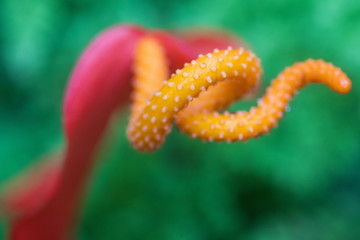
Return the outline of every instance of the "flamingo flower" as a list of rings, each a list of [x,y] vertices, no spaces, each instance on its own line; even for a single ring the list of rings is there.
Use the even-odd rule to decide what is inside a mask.
[[[240,41],[227,33],[207,31],[200,33],[183,34],[182,38],[176,37],[166,32],[157,30],[149,31],[138,26],[126,25],[122,25],[109,28],[100,34],[87,48],[79,59],[69,80],[63,107],[63,121],[66,140],[66,147],[62,154],[57,154],[48,158],[9,182],[0,195],[0,205],[2,212],[10,218],[9,239],[30,240],[67,239],[72,238],[72,232],[78,211],[82,193],[88,176],[94,163],[97,148],[100,143],[111,117],[115,111],[127,103],[131,92],[131,82],[134,65],[133,59],[137,42],[144,37],[152,37],[157,40],[165,51],[169,64],[169,70],[172,71],[183,66],[185,62],[194,59],[200,52],[209,51],[215,47],[224,48],[229,45],[240,46]]]
[[[298,90],[310,83],[323,83],[339,93],[347,93],[351,88],[351,82],[340,69],[321,60],[307,60],[287,68],[274,80],[264,96],[258,100],[258,107],[254,107],[248,112],[240,111],[235,113],[219,112],[257,86],[262,72],[259,59],[250,51],[242,48],[243,44],[231,35],[215,32],[187,33],[178,38],[164,31],[151,31],[135,26],[115,26],[101,33],[89,46],[81,56],[70,78],[65,97],[63,120],[67,143],[63,156],[51,156],[56,159],[63,158],[62,165],[57,161],[50,161],[35,168],[23,175],[21,179],[8,186],[1,199],[2,206],[10,217],[10,238],[16,240],[26,240],[71,239],[73,235],[72,231],[75,224],[81,198],[87,178],[94,162],[97,149],[107,127],[110,118],[117,109],[127,103],[133,85],[131,112],[127,134],[133,146],[140,151],[155,151],[165,140],[166,135],[171,133],[172,121],[184,132],[194,138],[198,137],[205,141],[244,141],[268,132],[278,123],[291,99]]]

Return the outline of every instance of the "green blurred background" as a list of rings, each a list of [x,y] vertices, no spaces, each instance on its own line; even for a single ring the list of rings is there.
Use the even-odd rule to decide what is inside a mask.
[[[347,95],[339,95],[320,85],[312,85],[301,91],[291,103],[291,110],[270,135],[244,143],[204,143],[191,139],[175,130],[160,150],[153,154],[141,154],[132,149],[125,137],[126,117],[115,117],[90,184],[77,233],[82,240],[109,239],[247,239],[251,240],[284,239],[360,240],[360,88],[358,82],[360,78],[360,2],[356,0],[300,0],[288,1],[186,0],[182,1],[144,0],[0,0],[0,185],[12,176],[49,152],[59,149],[64,145],[61,124],[61,103],[67,79],[80,53],[94,36],[105,28],[116,23],[133,22],[152,28],[175,30],[206,26],[227,29],[242,37],[262,60],[265,75],[262,81],[262,93],[271,80],[288,65],[310,58],[322,58],[342,68],[353,82],[353,90]],[[248,109],[256,100],[234,104],[231,109]],[[5,232],[4,221],[0,232]]]

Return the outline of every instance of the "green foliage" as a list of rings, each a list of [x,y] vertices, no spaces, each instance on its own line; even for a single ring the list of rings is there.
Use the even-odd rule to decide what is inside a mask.
[[[97,239],[246,239],[255,240],[280,239],[348,239],[360,239],[360,147],[360,88],[358,83],[360,78],[360,3],[356,0],[312,0],[276,1],[256,0],[252,1],[220,0],[169,1],[123,0],[90,1],[80,0],[2,0],[0,4],[0,177],[1,183],[48,152],[63,146],[61,122],[61,102],[67,79],[78,56],[93,37],[103,29],[116,23],[133,22],[147,26],[172,30],[205,26],[229,29],[243,38],[261,59],[265,74],[262,91],[284,67],[309,58],[322,58],[342,68],[353,81],[353,90],[347,95],[339,95],[322,86],[308,86],[291,103],[291,110],[270,135],[244,143],[227,144],[207,143],[192,139],[174,130],[160,150],[153,154],[141,154],[132,149],[125,137],[126,118],[115,119],[89,187],[78,232],[80,239],[86,240]],[[234,105],[231,109],[247,109],[256,101],[245,101]]]

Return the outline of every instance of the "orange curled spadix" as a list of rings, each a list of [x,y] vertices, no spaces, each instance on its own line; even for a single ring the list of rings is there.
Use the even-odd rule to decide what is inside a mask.
[[[309,83],[324,83],[336,92],[347,93],[351,88],[351,82],[346,75],[338,68],[321,60],[309,60],[299,63],[287,68],[274,80],[264,96],[258,101],[258,106],[252,108],[249,112],[241,111],[234,113],[225,112],[221,115],[218,111],[225,108],[251,90],[257,85],[262,72],[260,61],[252,52],[241,49],[236,49],[216,50],[205,55],[201,55],[197,59],[185,64],[183,69],[178,69],[168,80],[168,70],[166,57],[160,44],[154,39],[147,37],[139,41],[135,55],[135,73],[133,99],[130,120],[127,132],[131,144],[140,151],[153,151],[161,146],[172,127],[171,123],[175,122],[182,131],[193,137],[208,141],[226,141],[231,142],[241,140],[245,141],[270,131],[282,117],[287,107],[289,102],[297,91]]]

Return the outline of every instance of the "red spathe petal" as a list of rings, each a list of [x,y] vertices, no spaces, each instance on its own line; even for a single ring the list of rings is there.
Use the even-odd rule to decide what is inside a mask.
[[[73,135],[82,128],[85,122],[92,122],[100,117],[104,115],[109,115],[108,111],[113,111],[116,105],[123,102],[127,99],[130,93],[130,82],[132,66],[132,53],[137,39],[143,34],[143,30],[137,27],[129,26],[117,26],[106,31],[96,38],[83,54],[77,64],[70,79],[64,102],[64,125],[67,136]]]
[[[18,240],[60,240],[68,238],[78,211],[79,199],[83,191],[84,185],[93,163],[97,148],[111,115],[120,103],[125,103],[129,95],[131,75],[132,57],[136,42],[143,34],[143,30],[133,26],[116,26],[100,34],[87,49],[80,59],[70,79],[64,105],[64,125],[68,142],[65,157],[64,165],[57,193],[46,205],[37,212],[17,218],[12,224],[11,239]]]
[[[154,30],[150,35],[157,39],[164,48],[170,64],[170,71],[174,73],[176,69],[181,68],[182,68],[185,62],[189,62],[197,56],[193,49],[185,42],[176,37],[171,34],[164,31],[158,30]]]
[[[177,68],[182,68],[185,62],[189,62],[194,59],[196,59],[199,54],[205,54],[211,52],[216,48],[220,49],[224,49],[230,46],[235,47],[245,47],[245,44],[238,38],[224,31],[216,30],[207,30],[200,29],[196,30],[192,30],[180,33],[179,38],[167,32],[160,30],[156,30],[152,31],[150,35],[157,39],[165,49],[170,65],[170,71],[174,73]]]
[[[2,214],[4,214],[8,217],[15,217],[22,214],[28,214],[37,210],[52,197],[58,188],[59,178],[61,171],[61,163],[62,155],[55,153],[38,162],[6,183],[5,187],[0,194],[0,205]]]
[[[220,49],[225,49],[229,46],[235,48],[242,47],[246,47],[245,43],[237,37],[227,32],[222,30],[208,29],[197,29],[195,30],[191,30],[185,31],[179,34],[183,40],[191,47],[196,54],[206,54],[213,51],[216,48]]]

